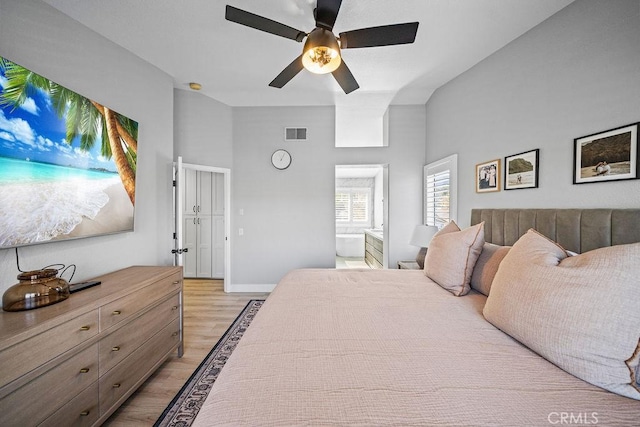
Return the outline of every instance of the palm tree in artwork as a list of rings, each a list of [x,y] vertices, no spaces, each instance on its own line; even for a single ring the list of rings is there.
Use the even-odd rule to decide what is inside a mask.
[[[0,96],[0,106],[12,106],[14,109],[22,105],[33,90],[41,90],[49,94],[53,107],[60,118],[64,117],[66,129],[65,141],[70,145],[78,137],[81,150],[88,151],[93,147],[100,133],[102,143],[101,155],[108,159],[113,159],[124,187],[131,201],[135,206],[135,180],[137,157],[137,123],[92,100],[86,98],[19,65],[0,57],[0,66],[7,80],[6,84]]]

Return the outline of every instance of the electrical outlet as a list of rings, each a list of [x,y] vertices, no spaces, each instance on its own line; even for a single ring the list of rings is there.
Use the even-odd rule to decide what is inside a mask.
[[[243,236],[244,234],[244,230],[243,228],[239,228],[238,231],[239,236]]]

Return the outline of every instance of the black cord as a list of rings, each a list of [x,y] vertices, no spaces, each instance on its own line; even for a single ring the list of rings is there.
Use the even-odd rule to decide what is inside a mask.
[[[43,267],[42,270],[50,268],[54,268],[59,272],[60,277],[70,268],[74,268],[68,281],[70,283],[76,271],[76,264],[71,264],[67,266],[65,264],[57,263]],[[18,249],[16,246],[15,250],[16,256],[16,262],[17,268],[19,272],[24,273],[24,271],[20,268],[19,261],[19,256]]]
[[[75,274],[76,270],[76,265],[74,264],[70,264],[64,268],[60,274],[60,278],[69,268],[73,267],[73,273],[72,271],[70,278],[69,276],[68,282],[71,283],[72,279]]]
[[[25,271],[21,270],[19,263],[19,258],[18,249],[16,246],[15,250],[16,256],[16,260],[17,268],[19,272],[23,272]]]

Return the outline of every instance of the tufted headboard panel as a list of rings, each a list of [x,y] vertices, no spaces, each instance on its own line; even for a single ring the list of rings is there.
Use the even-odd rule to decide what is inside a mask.
[[[640,209],[472,209],[471,220],[471,226],[485,221],[485,241],[500,245],[511,245],[529,229],[533,228],[561,245],[568,250],[580,253],[601,247],[631,243],[640,242]]]

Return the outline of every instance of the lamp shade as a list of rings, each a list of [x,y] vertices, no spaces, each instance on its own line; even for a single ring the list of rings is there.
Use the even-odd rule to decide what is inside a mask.
[[[436,226],[422,225],[417,225],[415,228],[411,237],[410,244],[414,246],[424,248],[428,247],[431,240],[434,236],[439,230]]]

